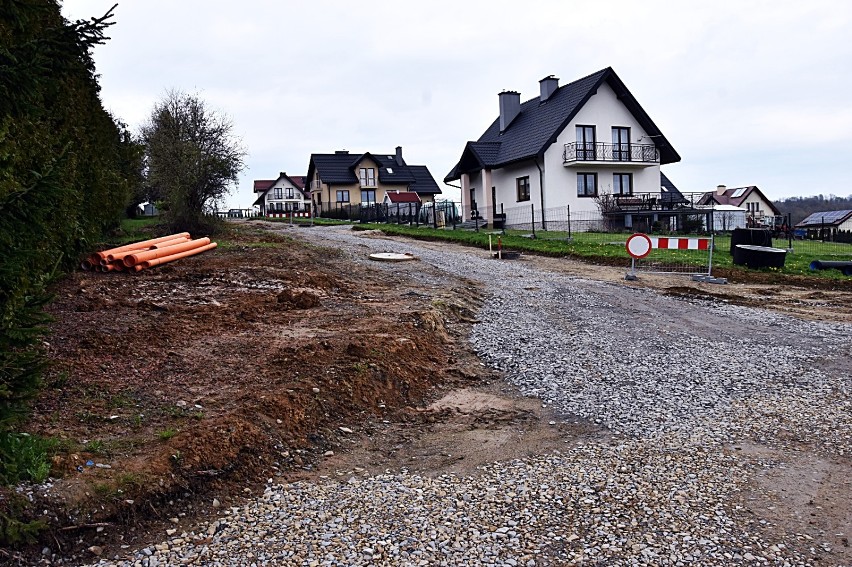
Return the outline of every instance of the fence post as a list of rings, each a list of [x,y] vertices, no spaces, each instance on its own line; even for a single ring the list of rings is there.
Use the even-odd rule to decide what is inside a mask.
[[[707,277],[712,276],[712,267],[713,253],[715,244],[714,239],[714,235],[711,231],[710,239],[709,252],[708,264],[708,268]]]
[[[791,252],[793,249],[793,227],[791,221],[792,217],[792,213],[788,213],[787,216],[786,222],[788,241],[788,248]]]
[[[437,230],[438,226],[437,219],[437,207],[435,202],[434,204],[434,198],[433,196],[432,219],[432,223],[433,229]]]
[[[568,236],[570,239],[572,235],[571,230],[571,218],[570,205],[567,205],[567,220]]]
[[[535,237],[535,209],[534,204],[531,204],[531,219],[532,235],[534,239]]]

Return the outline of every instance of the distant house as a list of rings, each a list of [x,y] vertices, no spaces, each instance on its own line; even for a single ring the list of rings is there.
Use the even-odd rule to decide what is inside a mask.
[[[384,202],[386,195],[391,192],[415,192],[421,202],[434,202],[434,196],[442,192],[426,166],[407,164],[402,155],[402,147],[397,147],[394,154],[376,153],[351,154],[347,151],[338,151],[333,154],[311,154],[308,168],[309,193],[315,212],[318,216],[341,210],[349,212],[356,211],[362,206],[369,206]]]
[[[415,192],[411,191],[406,192],[393,191],[385,194],[383,203],[387,208],[387,213],[394,216],[407,213],[412,214],[419,212],[419,206],[422,202],[419,196]]]
[[[680,161],[680,156],[612,68],[607,68],[560,87],[558,78],[549,76],[539,81],[539,96],[522,102],[519,92],[505,91],[498,94],[499,115],[476,141],[467,142],[457,163],[445,177],[444,182],[460,181],[463,214],[466,218],[481,217],[491,224],[502,207],[535,207],[538,211],[552,209],[583,213],[609,223],[614,221],[630,228],[638,218],[645,224],[672,220],[685,213],[703,214],[699,210],[690,211],[691,205],[661,173],[659,166]]]
[[[310,200],[305,191],[305,176],[288,176],[285,172],[281,172],[278,178],[274,180],[255,180],[254,189],[258,196],[253,205],[259,207],[261,215],[298,211],[305,211],[309,209]]]
[[[137,205],[137,214],[140,216],[156,216],[160,213],[157,208],[153,203],[148,202],[144,202]]]
[[[813,213],[795,225],[796,229],[806,231],[807,236],[817,238],[834,240],[838,232],[848,232],[852,231],[852,210],[836,210],[834,211],[823,211]]]
[[[698,202],[703,205],[730,205],[746,209],[746,220],[749,226],[761,226],[776,227],[782,223],[780,210],[755,186],[728,188],[724,185],[718,185],[715,191],[705,193]]]
[[[412,191],[392,191],[385,194],[383,204],[397,204],[418,203],[422,202],[417,193]]]

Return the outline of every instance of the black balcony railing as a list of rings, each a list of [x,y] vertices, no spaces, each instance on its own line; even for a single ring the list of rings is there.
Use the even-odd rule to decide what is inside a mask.
[[[654,145],[626,144],[592,143],[577,142],[565,144],[563,157],[564,163],[583,161],[659,163],[659,153]]]
[[[627,213],[640,213],[644,211],[660,212],[667,211],[713,211],[712,200],[709,205],[703,202],[704,193],[674,193],[666,191],[656,192],[635,193],[627,194],[600,194],[594,197],[603,215],[619,215]]]

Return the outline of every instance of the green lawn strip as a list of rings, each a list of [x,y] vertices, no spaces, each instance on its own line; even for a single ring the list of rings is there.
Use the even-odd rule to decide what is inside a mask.
[[[490,235],[492,248],[496,251],[499,237],[503,249],[549,256],[576,258],[593,263],[629,267],[630,259],[625,247],[629,233],[597,233],[585,232],[573,233],[570,239],[565,232],[536,230],[534,239],[531,231],[494,231],[483,229],[479,231],[438,229],[389,224],[355,224],[352,230],[379,230],[390,235],[399,235],[421,240],[446,241],[483,249],[488,249]],[[751,270],[734,264],[730,253],[730,236],[714,237],[713,266],[734,273],[748,273],[761,272],[845,281],[851,281],[838,270],[811,271],[809,267],[814,259],[844,259],[838,253],[841,249],[838,244],[809,241],[793,241],[793,252],[787,254],[784,269]],[[706,252],[683,250],[655,250],[646,259],[652,261],[706,265]],[[788,241],[778,241],[775,246],[786,249]],[[697,234],[676,236],[698,238]],[[852,260],[852,255],[844,257]]]

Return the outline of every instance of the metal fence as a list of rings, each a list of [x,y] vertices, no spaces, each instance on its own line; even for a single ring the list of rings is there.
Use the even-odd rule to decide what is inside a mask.
[[[430,226],[434,228],[457,228],[462,222],[459,208],[455,203],[448,201],[440,201],[433,203],[391,203],[347,204],[335,204],[323,210],[320,216],[327,218],[356,221],[366,223],[404,224],[414,226]]]
[[[540,239],[575,241],[601,246],[623,245],[630,234],[638,232],[659,236],[715,235],[715,249],[727,253],[730,230],[708,230],[708,216],[713,214],[713,210],[699,211],[692,207],[677,215],[672,211],[657,216],[645,215],[606,214],[599,211],[573,211],[567,206],[542,209],[532,204],[506,208],[500,204],[496,208],[478,207],[469,212],[465,218],[461,217],[462,203],[449,201],[439,201],[435,203],[420,203],[345,205],[334,206],[322,212],[321,216],[369,223],[402,224],[454,230],[488,230]],[[852,235],[839,231],[821,230],[801,231],[793,229],[787,221],[769,229],[772,237],[772,246],[786,249],[792,253],[827,259],[852,259]],[[669,251],[655,251],[646,263],[654,262],[656,257],[670,255]],[[703,256],[698,260],[698,265],[706,265]]]

